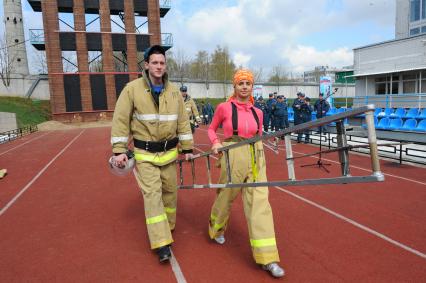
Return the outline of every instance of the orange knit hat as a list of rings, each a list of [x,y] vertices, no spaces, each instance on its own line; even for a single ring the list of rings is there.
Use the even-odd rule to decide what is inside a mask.
[[[242,69],[239,70],[238,69],[234,75],[233,80],[233,84],[236,85],[241,81],[243,80],[247,80],[254,84],[254,77],[252,72],[248,70]]]
[[[243,80],[247,80],[251,82],[252,86],[254,83],[254,77],[252,72],[248,70],[244,69],[238,69],[234,75],[233,80],[233,82],[234,86],[238,84]],[[254,103],[254,99],[251,93],[249,100],[253,105]],[[228,101],[236,96],[235,95],[235,94],[233,94]]]

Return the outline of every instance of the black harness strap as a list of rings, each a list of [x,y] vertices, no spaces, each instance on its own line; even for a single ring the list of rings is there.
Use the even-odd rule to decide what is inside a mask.
[[[238,114],[236,105],[232,102],[231,101],[232,109],[232,118],[233,134],[234,136],[238,136]],[[255,110],[253,106],[251,109],[251,111],[257,124],[257,130],[256,134],[260,133],[259,132],[259,119]]]

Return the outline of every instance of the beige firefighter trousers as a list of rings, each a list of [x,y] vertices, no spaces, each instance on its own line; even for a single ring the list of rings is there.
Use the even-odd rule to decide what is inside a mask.
[[[232,203],[241,191],[242,193],[244,210],[249,232],[250,242],[254,259],[257,264],[267,264],[273,262],[279,262],[279,256],[276,244],[272,211],[268,198],[269,191],[267,187],[246,187],[244,188],[232,188],[218,189],[216,199],[212,207],[209,225],[209,234],[211,239],[223,235],[228,225]],[[253,182],[254,175],[257,175],[256,181],[263,182],[267,181],[265,160],[262,141],[255,143],[255,154],[257,173],[252,171],[252,154],[250,145],[243,146],[229,151],[229,156],[232,180],[233,183]],[[227,178],[225,158],[223,155],[220,160],[221,172],[219,183],[226,183]],[[234,142],[224,142],[224,147]]]
[[[138,161],[136,166],[137,168],[137,181],[143,194],[146,222],[150,243],[151,249],[155,249],[169,244],[173,242],[171,231],[175,229],[176,215],[177,192],[176,169],[176,164],[174,161],[164,166],[157,166],[148,162]]]

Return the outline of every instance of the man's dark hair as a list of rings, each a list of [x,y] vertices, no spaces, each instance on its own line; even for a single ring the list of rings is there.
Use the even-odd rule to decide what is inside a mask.
[[[149,62],[149,59],[152,54],[162,54],[165,58],[165,50],[162,46],[158,45],[154,45],[145,50],[144,55],[144,60],[145,62]]]

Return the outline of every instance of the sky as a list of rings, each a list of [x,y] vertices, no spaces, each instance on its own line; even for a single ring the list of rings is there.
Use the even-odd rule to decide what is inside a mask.
[[[388,40],[394,39],[395,27],[395,0],[238,0],[226,1],[222,0],[170,0],[172,8],[162,20],[161,27],[163,33],[173,33],[173,52],[182,51],[189,57],[193,57],[199,50],[205,50],[211,53],[217,46],[227,47],[236,65],[251,68],[261,68],[266,71],[277,65],[283,66],[287,72],[298,73],[311,70],[316,66],[326,65],[339,68],[353,64],[353,48]],[[42,28],[41,14],[33,12],[27,1],[22,0],[25,30],[27,35],[30,28]],[[30,63],[35,50],[31,45],[27,45]],[[0,8],[3,15],[3,4]]]

